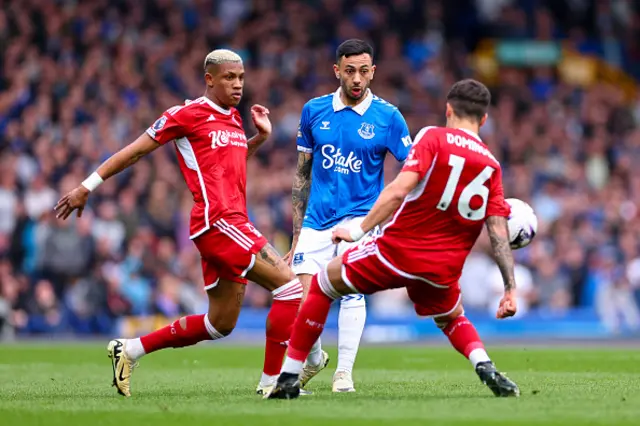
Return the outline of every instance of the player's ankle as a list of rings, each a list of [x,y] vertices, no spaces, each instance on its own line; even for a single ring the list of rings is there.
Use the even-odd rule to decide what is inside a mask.
[[[263,371],[260,381],[259,385],[264,387],[267,386],[271,386],[275,384],[278,378],[278,375],[271,375],[265,374]]]
[[[146,352],[141,342],[141,338],[136,338],[132,339],[127,339],[124,350],[125,350],[127,357],[134,361],[138,360],[140,358],[146,354]]]
[[[475,368],[479,364],[485,362],[491,362],[491,360],[488,355],[485,349],[483,348],[479,348],[472,350],[467,357],[473,366]]]
[[[323,353],[321,347],[320,348],[314,351],[310,352],[308,357],[306,361],[309,366],[316,367],[321,365],[323,361]]]
[[[284,373],[299,375],[303,368],[303,362],[292,358],[289,356],[287,356],[281,370],[283,374]]]

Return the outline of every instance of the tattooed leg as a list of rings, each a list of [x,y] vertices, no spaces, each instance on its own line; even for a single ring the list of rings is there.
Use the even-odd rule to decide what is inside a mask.
[[[251,281],[255,282],[269,291],[273,291],[283,286],[296,278],[292,271],[272,245],[266,244],[256,256],[256,261],[252,269],[248,272],[246,277]]]

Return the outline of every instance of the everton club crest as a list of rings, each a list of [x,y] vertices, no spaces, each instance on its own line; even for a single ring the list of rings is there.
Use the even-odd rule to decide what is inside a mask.
[[[363,123],[358,131],[358,133],[363,139],[367,139],[367,140],[371,139],[375,136],[374,129],[375,125],[367,123]]]

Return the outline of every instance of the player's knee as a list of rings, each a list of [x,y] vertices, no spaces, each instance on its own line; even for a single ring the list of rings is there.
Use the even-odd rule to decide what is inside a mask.
[[[209,314],[208,316],[211,324],[215,329],[217,331],[225,337],[231,334],[235,328],[236,324],[236,320],[222,317],[217,315],[213,315]]]
[[[235,323],[228,323],[222,322],[220,325],[216,326],[214,324],[214,326],[218,332],[224,336],[228,336],[232,333],[235,328]]]
[[[450,321],[449,319],[438,318],[434,318],[434,322],[438,328],[442,330],[446,328]]]
[[[187,326],[187,320],[186,316],[182,316],[177,322],[177,326],[179,326],[182,331],[186,330]]]
[[[291,268],[287,268],[285,275],[286,275],[286,282],[284,283],[287,283],[297,278],[296,274],[295,274]]]
[[[449,323],[453,321],[460,316],[464,314],[464,310],[462,304],[458,304],[455,309],[451,312],[447,314],[442,316],[436,317],[434,319],[435,324],[441,329],[443,329],[447,327]]]
[[[279,272],[275,278],[272,281],[271,287],[274,289],[277,289],[284,286],[297,279],[297,277],[293,271],[287,267],[279,271]]]

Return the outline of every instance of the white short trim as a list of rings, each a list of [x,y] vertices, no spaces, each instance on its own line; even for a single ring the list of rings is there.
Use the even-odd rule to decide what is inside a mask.
[[[222,225],[217,222],[213,224],[217,229],[228,237],[245,250],[249,251],[250,246],[244,242],[240,240],[226,228]]]
[[[448,312],[440,314],[428,315],[424,316],[422,315],[418,315],[418,317],[423,318],[431,318],[435,319],[439,317],[446,316],[450,314],[457,308],[460,303],[462,298],[462,294],[460,294],[453,308],[448,311]],[[464,315],[464,311],[463,314],[461,315]]]
[[[251,260],[249,266],[241,273],[240,277],[243,278],[244,278],[249,271],[254,267],[256,259],[256,255],[254,254],[251,255]]]
[[[247,251],[249,251],[254,244],[254,242],[245,234],[241,232],[238,228],[233,225],[229,225],[225,220],[221,218],[212,225],[218,229],[218,230],[227,236],[241,247]]]
[[[360,293],[353,284],[348,278],[346,272],[346,268],[344,264],[342,264],[341,267],[341,277],[343,281],[350,289],[356,293]]]
[[[378,258],[386,267],[390,269],[397,274],[405,278],[424,282],[434,287],[444,289],[446,289],[450,286],[437,284],[433,282],[422,277],[411,274],[401,270],[395,266],[382,255],[379,251],[378,247],[376,245],[376,254]]]
[[[219,283],[220,279],[218,277],[214,283],[204,286],[205,291],[206,290],[209,290],[215,288]]]
[[[304,147],[299,145],[297,145],[297,151],[307,153],[313,153],[313,149],[311,148]]]
[[[232,225],[228,224],[224,218],[220,218],[218,222],[219,222],[225,226],[228,230],[232,232],[236,235],[242,240],[246,242],[251,247],[254,243],[254,241],[249,238],[246,234],[241,231],[234,225]]]
[[[367,245],[366,247],[360,248],[349,253],[347,260],[348,263],[351,263],[375,254],[375,245]]]
[[[210,226],[207,225],[206,227],[195,233],[189,236],[191,237],[188,237],[192,240],[198,237],[210,229]]]

